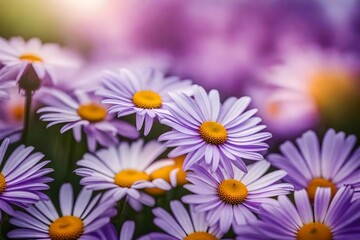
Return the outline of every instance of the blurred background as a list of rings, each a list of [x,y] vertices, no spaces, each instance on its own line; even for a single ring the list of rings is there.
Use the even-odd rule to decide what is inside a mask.
[[[330,127],[360,136],[359,90],[360,30],[360,2],[355,0],[332,1],[318,0],[307,1],[295,0],[242,1],[226,0],[168,1],[164,0],[150,1],[139,0],[129,1],[93,0],[51,0],[43,1],[1,0],[0,5],[0,33],[2,37],[22,36],[27,39],[31,37],[39,37],[45,42],[57,42],[81,53],[89,66],[101,68],[131,66],[149,66],[163,69],[168,74],[178,75],[182,78],[189,78],[208,89],[217,88],[223,97],[248,95],[253,98],[252,105],[259,109],[259,114],[273,134],[275,142],[295,137],[308,129],[314,129],[321,132]],[[90,78],[98,75],[97,71],[90,71]]]

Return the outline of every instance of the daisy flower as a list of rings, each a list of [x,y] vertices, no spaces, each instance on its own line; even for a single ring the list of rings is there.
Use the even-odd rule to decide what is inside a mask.
[[[214,172],[220,164],[231,170],[231,163],[235,165],[243,171],[247,171],[246,166],[242,158],[253,160],[262,160],[263,156],[257,152],[267,150],[268,146],[264,141],[270,138],[271,134],[267,132],[259,132],[267,126],[257,124],[262,120],[253,116],[258,110],[254,109],[244,112],[250,102],[250,97],[243,97],[239,99],[233,98],[229,98],[221,105],[218,91],[212,90],[207,94],[203,88],[199,86],[194,86],[193,90],[194,94],[194,99],[182,93],[174,93],[170,95],[174,102],[166,105],[171,115],[166,115],[160,122],[173,128],[171,131],[164,134],[159,137],[159,141],[166,141],[167,147],[177,147],[169,153],[169,157],[174,157],[187,154],[183,167],[185,171],[204,160],[206,164],[211,165],[211,171]]]
[[[103,146],[110,146],[118,143],[118,135],[124,136],[132,139],[136,138],[140,135],[133,126],[123,121],[116,119],[115,116],[107,114],[107,107],[101,104],[99,99],[92,97],[87,93],[78,91],[74,92],[74,97],[57,90],[48,90],[48,94],[44,98],[43,102],[45,102],[47,106],[38,110],[38,113],[41,113],[40,119],[44,121],[50,122],[47,127],[62,123],[66,123],[59,132],[63,133],[71,129],[73,130],[73,134],[76,141],[81,141],[82,134],[82,130],[84,131],[87,137],[87,144],[90,151],[95,151],[96,149],[97,143]]]
[[[353,135],[346,137],[344,132],[336,133],[333,129],[329,129],[326,133],[322,142],[321,147],[317,135],[312,131],[307,131],[296,141],[296,145],[288,141],[284,143],[279,147],[282,154],[271,154],[267,157],[271,163],[278,168],[285,170],[288,174],[284,179],[294,185],[297,190],[302,189],[306,189],[311,200],[314,201],[315,192],[318,187],[331,187],[332,197],[343,184],[350,184],[358,182],[360,178],[360,147],[353,151],[357,138]]]
[[[49,189],[47,183],[52,181],[52,178],[46,177],[47,174],[53,171],[53,169],[43,167],[51,161],[39,161],[45,156],[38,152],[32,153],[34,149],[33,147],[26,147],[22,145],[16,148],[11,154],[7,160],[4,159],[5,154],[9,145],[10,139],[5,139],[0,146],[0,209],[10,215],[14,213],[10,203],[20,207],[26,207],[42,199],[47,199],[46,195],[41,191]],[[0,212],[0,221],[1,219],[1,210]]]
[[[258,238],[254,237],[258,234],[253,234],[253,239],[293,239],[320,240],[343,239],[360,239],[360,229],[359,225],[360,217],[360,213],[358,210],[360,206],[360,200],[352,201],[353,193],[353,189],[349,186],[342,186],[333,198],[331,192],[330,188],[319,188],[316,190],[314,206],[312,207],[305,189],[301,190],[295,192],[295,205],[285,196],[279,196],[277,205],[264,205],[260,215],[260,221],[252,225],[254,232],[260,233]],[[240,235],[238,239],[249,239]]]
[[[11,142],[15,142],[21,139],[23,127],[24,115],[24,98],[19,92],[18,87],[12,87],[9,91],[10,98],[5,101],[0,101],[0,140],[5,138],[9,138]]]
[[[78,161],[77,164],[82,167],[77,169],[74,172],[82,177],[80,183],[88,189],[97,190],[106,190],[105,196],[111,196],[117,201],[126,196],[129,203],[136,211],[142,210],[142,204],[149,206],[153,206],[155,202],[154,198],[138,189],[147,188],[158,188],[166,190],[171,189],[171,185],[163,179],[152,179],[150,175],[154,171],[162,167],[173,164],[173,160],[154,162],[156,158],[166,150],[166,147],[157,142],[152,141],[145,144],[141,139],[130,145],[124,142],[106,149],[102,149],[93,154],[85,154],[82,160]]]
[[[56,44],[42,44],[38,38],[32,38],[27,41],[19,37],[14,37],[7,40],[0,37],[0,63],[4,66],[0,71],[0,79],[13,80],[19,80],[28,64],[32,65],[36,73],[41,80],[56,84],[60,72],[62,76],[71,70],[74,70],[79,67],[81,62],[75,54],[66,49],[62,49]]]
[[[172,185],[172,187],[181,186],[187,183],[186,177],[187,173],[182,170],[183,163],[186,156],[182,155],[183,156],[176,157],[171,160],[175,161],[170,165],[169,166],[165,166],[154,171],[150,174],[150,179],[155,179],[159,178],[163,179]],[[157,196],[164,194],[166,191],[162,189],[158,188],[148,188],[144,190],[152,195]],[[159,163],[162,161],[168,161],[167,159],[165,160],[160,160],[156,162]]]
[[[358,68],[357,64],[351,57],[332,50],[324,50],[316,47],[298,48],[285,48],[282,54],[281,64],[273,65],[262,77],[263,80],[260,86],[254,86],[250,88],[248,94],[253,97],[254,106],[259,109],[259,114],[263,119],[270,131],[284,136],[295,135],[304,131],[309,128],[313,127],[319,120],[320,110],[325,107],[338,110],[344,109],[344,105],[336,106],[353,96],[357,96],[360,87],[356,81],[355,72]]]
[[[82,189],[74,203],[73,190],[71,184],[67,183],[62,185],[59,195],[59,200],[61,213],[59,213],[50,200],[45,201],[41,201],[26,209],[27,213],[17,211],[10,220],[10,223],[20,228],[13,230],[8,233],[8,238],[41,239],[74,239],[93,240],[97,239],[94,235],[99,229],[110,221],[110,218],[116,214],[113,201],[101,199],[100,193],[91,199],[92,191]]]
[[[134,221],[125,221],[122,225],[119,236],[118,235],[115,228],[113,224],[110,223],[104,226],[97,234],[99,239],[104,240],[132,240],[133,238],[135,228],[135,224]]]
[[[147,235],[148,239],[153,240],[191,240],[202,239],[215,240],[219,239],[224,235],[217,226],[211,226],[207,221],[204,213],[197,213],[191,204],[189,213],[184,206],[180,201],[175,200],[170,202],[171,209],[174,216],[173,216],[160,207],[156,208],[152,211],[155,216],[154,221],[155,225],[161,229],[167,234],[161,233],[152,233]]]
[[[141,74],[136,74],[126,69],[122,69],[117,72],[109,72],[104,76],[103,89],[97,93],[104,97],[103,103],[112,105],[109,109],[109,113],[117,113],[118,117],[124,116],[136,113],[136,125],[138,130],[140,130],[145,122],[144,135],[148,134],[153,124],[154,119],[158,118],[167,113],[163,106],[170,101],[169,92],[177,91],[190,92],[191,81],[187,80],[181,80],[177,77],[164,77],[163,73],[159,71],[153,70],[146,71]]]
[[[218,223],[222,232],[227,232],[232,224],[242,225],[253,221],[257,219],[255,215],[259,210],[262,203],[269,204],[274,204],[275,200],[271,197],[288,194],[293,189],[293,185],[286,183],[278,183],[287,173],[281,170],[272,172],[264,175],[268,170],[271,164],[264,160],[253,164],[249,165],[247,174],[234,167],[232,174],[220,168],[211,175],[206,168],[198,166],[194,168],[194,172],[189,172],[187,179],[191,184],[187,184],[183,187],[195,194],[186,195],[182,199],[183,202],[195,205],[194,210],[198,212],[204,212],[206,215],[206,219],[211,226]]]

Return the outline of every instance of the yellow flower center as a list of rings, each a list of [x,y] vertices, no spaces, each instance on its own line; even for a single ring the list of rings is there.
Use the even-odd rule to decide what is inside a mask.
[[[309,183],[307,188],[307,192],[310,200],[313,202],[315,198],[316,189],[319,187],[330,187],[331,189],[331,196],[333,197],[335,194],[337,190],[336,185],[329,180],[328,180],[324,178],[313,178]]]
[[[23,104],[15,104],[17,105],[13,105],[10,109],[10,112],[12,119],[16,121],[16,122],[20,122],[23,121],[24,113],[24,108]]]
[[[115,184],[116,184],[120,187],[126,188],[130,188],[136,181],[144,180],[147,181],[151,179],[147,173],[131,169],[127,169],[119,172],[115,175],[114,180]]]
[[[150,179],[153,180],[159,178],[161,178],[170,183],[170,175],[171,171],[177,168],[179,169],[177,175],[177,185],[183,185],[187,183],[186,178],[186,174],[187,173],[182,170],[183,163],[186,156],[187,155],[181,155],[183,156],[176,157],[173,159],[175,164],[158,169],[150,174]],[[149,188],[144,190],[150,194],[157,196],[162,194],[166,192],[167,191],[157,188]]]
[[[207,142],[211,144],[217,145],[221,145],[227,141],[227,131],[224,126],[217,122],[211,121],[205,121],[207,122],[202,123],[199,129],[200,136]]]
[[[303,225],[300,229],[297,234],[297,240],[333,240],[331,230],[326,224],[315,222],[314,223],[310,223]]]
[[[106,109],[102,106],[96,103],[92,103],[88,104],[80,105],[78,109],[77,110],[78,115],[84,120],[86,120],[93,123],[95,122],[99,122],[105,119],[107,113]]]
[[[334,96],[345,96],[349,93],[354,92],[354,85],[352,79],[353,78],[350,74],[345,71],[341,70],[329,70],[325,69],[315,73],[312,77],[310,82],[309,89],[309,93],[320,103]]]
[[[239,204],[245,201],[248,194],[248,191],[246,186],[241,182],[237,180],[233,179],[230,179],[222,181],[218,187],[218,194],[222,201],[229,204],[233,204],[234,205]]]
[[[32,63],[37,62],[43,62],[43,59],[35,54],[31,53],[26,53],[19,56],[19,58],[20,60],[27,61]]]
[[[209,233],[205,232],[195,232],[190,234],[184,238],[182,239],[185,240],[217,240],[217,238],[213,235]]]
[[[162,105],[162,100],[161,96],[157,93],[149,90],[143,90],[135,93],[132,98],[132,101],[136,107],[142,108],[145,109],[151,109],[160,108]]]
[[[81,236],[84,230],[84,225],[82,221],[82,220],[77,217],[73,216],[64,216],[57,219],[53,222],[50,224],[49,231],[49,235],[52,240],[70,240],[79,239]]]
[[[0,173],[0,194],[1,194],[5,191],[6,187],[6,180],[4,176],[3,177],[2,173]]]

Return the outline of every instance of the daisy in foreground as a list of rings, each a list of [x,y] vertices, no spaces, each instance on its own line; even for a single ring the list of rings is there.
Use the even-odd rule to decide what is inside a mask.
[[[195,194],[187,195],[182,198],[183,202],[190,204],[194,204],[194,210],[197,212],[204,212],[206,215],[206,219],[211,226],[218,223],[222,232],[227,232],[230,228],[232,224],[242,225],[253,221],[257,219],[254,213],[258,213],[261,204],[274,204],[277,202],[271,197],[289,194],[293,189],[293,185],[286,183],[276,183],[286,175],[286,172],[281,170],[272,172],[265,175],[271,164],[264,160],[248,166],[249,170],[247,174],[234,167],[233,173],[229,173],[220,168],[211,175],[206,168],[198,166],[194,168],[194,172],[188,172],[187,179],[191,184],[184,185],[184,187]]]
[[[94,236],[96,231],[109,222],[111,217],[115,215],[117,211],[112,207],[115,205],[113,201],[102,201],[100,195],[97,195],[91,199],[92,192],[88,190],[82,189],[77,198],[74,206],[73,191],[71,184],[63,184],[60,190],[59,202],[61,211],[60,215],[50,200],[46,201],[41,201],[26,209],[27,213],[17,211],[10,220],[10,223],[20,228],[8,232],[8,238],[41,239],[74,239],[93,240],[98,239]]]
[[[10,141],[9,139],[5,139],[0,146],[0,209],[10,215],[14,213],[10,203],[20,207],[26,207],[43,199],[47,199],[46,195],[41,192],[50,188],[46,183],[51,182],[51,178],[44,176],[54,170],[52,169],[43,167],[51,161],[39,161],[45,156],[39,152],[31,153],[35,149],[32,147],[26,147],[22,145],[16,148],[12,153],[7,160],[4,161],[4,157]],[[0,220],[2,215],[0,210]]]
[[[165,105],[171,114],[164,117],[160,122],[173,128],[173,130],[164,134],[159,137],[159,141],[166,141],[167,147],[177,147],[169,153],[169,157],[174,157],[187,154],[183,167],[185,171],[204,160],[206,164],[211,165],[211,171],[214,172],[220,164],[231,171],[231,164],[235,165],[243,171],[247,171],[246,166],[242,159],[243,158],[251,160],[262,160],[263,156],[257,152],[267,150],[268,146],[264,141],[270,138],[271,134],[267,132],[259,132],[267,126],[258,125],[262,119],[253,116],[258,110],[254,109],[244,112],[250,102],[250,97],[244,97],[239,99],[233,98],[229,98],[221,105],[218,91],[212,90],[207,94],[203,88],[199,86],[193,86],[194,98],[181,93],[174,93],[170,95],[174,102]]]
[[[154,162],[158,156],[166,150],[166,147],[157,142],[153,141],[144,144],[143,140],[138,140],[130,145],[124,142],[110,148],[97,151],[95,154],[85,154],[82,160],[76,162],[81,168],[76,169],[75,173],[83,177],[80,183],[88,189],[97,190],[106,190],[105,195],[113,197],[117,201],[126,196],[129,203],[136,211],[142,210],[142,204],[149,206],[153,206],[155,202],[154,198],[139,190],[146,188],[159,188],[165,190],[171,190],[171,185],[162,178],[154,179],[151,178],[151,173],[160,168],[173,164],[173,160]]]
[[[98,143],[103,146],[110,146],[118,143],[118,135],[124,136],[132,139],[136,138],[140,135],[132,125],[117,119],[113,116],[107,114],[107,107],[100,104],[100,100],[91,96],[91,94],[79,91],[74,92],[74,97],[71,96],[61,91],[55,90],[48,90],[43,101],[47,106],[40,109],[37,112],[41,114],[40,119],[44,121],[50,122],[47,127],[62,123],[66,123],[59,132],[64,133],[72,128],[74,137],[77,142],[81,141],[82,133],[82,129],[87,137],[87,144],[90,151],[95,151]]]
[[[204,213],[196,213],[191,205],[190,208],[190,216],[184,205],[179,201],[175,200],[170,202],[170,206],[173,213],[174,217],[167,212],[163,209],[158,207],[158,208],[153,209],[153,214],[155,215],[154,222],[156,226],[157,226],[168,234],[160,233],[152,233],[140,239],[161,240],[198,240],[196,239],[216,240],[220,239],[224,235],[217,226],[210,226],[206,220]]]
[[[66,49],[62,49],[56,44],[42,44],[38,38],[31,38],[30,40],[26,41],[20,37],[14,37],[8,40],[0,37],[0,64],[4,65],[0,70],[0,79],[11,80],[19,80],[28,64],[32,64],[33,67],[39,78],[43,81],[48,81],[54,84],[57,84],[59,72],[62,76],[68,71],[77,69],[81,63],[80,59],[73,53]]]
[[[105,98],[101,103],[113,105],[109,109],[109,113],[117,113],[118,117],[134,114],[136,114],[136,125],[138,130],[140,130],[145,122],[144,135],[147,135],[151,129],[154,119],[159,117],[168,112],[162,107],[171,100],[168,93],[175,91],[180,91],[189,93],[191,89],[191,81],[187,80],[181,80],[177,77],[164,77],[163,73],[159,71],[151,70],[146,71],[142,74],[136,74],[125,69],[122,69],[117,72],[109,72],[104,76],[103,89],[97,93]]]
[[[342,186],[332,199],[330,188],[317,188],[315,196],[314,207],[311,206],[307,193],[305,189],[295,192],[295,206],[286,196],[279,196],[277,206],[264,205],[263,209],[260,213],[260,220],[251,226],[255,235],[246,230],[247,234],[251,234],[251,239],[294,239],[307,240],[358,239],[360,238],[360,228],[359,224],[360,218],[360,213],[358,210],[360,206],[360,201],[351,201],[353,194],[353,189],[349,186]],[[250,239],[241,234],[238,239]]]
[[[321,147],[317,135],[312,131],[308,131],[303,134],[302,137],[297,139],[297,149],[293,143],[287,141],[279,147],[283,155],[277,154],[271,154],[267,157],[271,163],[278,168],[285,170],[288,174],[284,179],[293,184],[296,189],[306,189],[311,200],[314,201],[315,192],[318,187],[331,187],[332,197],[343,184],[352,184],[360,181],[360,147],[351,154],[356,142],[356,137],[352,135],[346,137],[344,132],[336,133],[333,129],[329,129],[325,135]]]

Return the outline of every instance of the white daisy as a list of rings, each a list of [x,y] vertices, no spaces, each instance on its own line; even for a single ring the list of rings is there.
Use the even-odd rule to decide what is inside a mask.
[[[111,147],[107,149],[102,149],[93,154],[86,153],[82,160],[78,161],[77,165],[82,166],[74,171],[84,178],[79,182],[89,189],[96,190],[106,190],[105,196],[111,196],[117,201],[126,196],[129,203],[134,209],[138,211],[142,209],[142,204],[149,206],[153,206],[155,202],[154,198],[147,194],[138,190],[146,188],[159,188],[165,190],[171,189],[171,185],[162,178],[154,179],[151,178],[151,173],[159,168],[173,164],[173,160],[154,162],[158,156],[166,150],[165,146],[155,141],[145,143],[140,139],[130,145],[124,142],[116,146]]]
[[[165,103],[170,102],[169,92],[180,91],[191,92],[191,81],[187,80],[182,81],[177,77],[164,77],[163,73],[159,71],[151,70],[146,71],[141,74],[136,74],[126,69],[122,69],[118,71],[109,72],[104,76],[103,89],[97,93],[104,97],[103,103],[112,105],[109,109],[111,113],[117,113],[118,117],[129,115],[135,113],[136,115],[136,125],[138,130],[140,130],[145,122],[144,136],[148,134],[153,124],[154,118],[158,118],[167,112],[163,107]]]
[[[66,49],[62,49],[56,44],[48,43],[43,45],[38,38],[32,38],[27,41],[20,37],[14,37],[7,40],[0,37],[0,63],[4,65],[0,72],[0,79],[15,80],[19,80],[25,69],[28,64],[32,64],[39,78],[44,81],[48,81],[54,84],[58,81],[59,75],[63,76],[69,72],[69,70],[74,70],[80,66],[81,62],[78,56],[77,56],[72,52]]]

